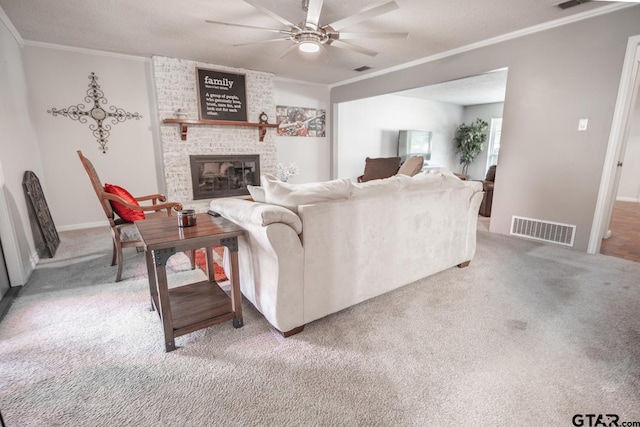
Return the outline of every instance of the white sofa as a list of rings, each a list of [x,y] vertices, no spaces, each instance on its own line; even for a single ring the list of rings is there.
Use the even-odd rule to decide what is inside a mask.
[[[247,234],[239,241],[240,284],[243,295],[285,336],[300,332],[305,324],[454,266],[466,266],[475,254],[477,216],[483,194],[481,182],[463,182],[446,170],[418,174],[413,177],[398,175],[390,178],[357,184],[345,179],[311,184],[287,184],[268,176],[262,176],[262,187],[251,188],[255,201],[234,198],[216,199],[209,204],[211,209],[244,228]]]

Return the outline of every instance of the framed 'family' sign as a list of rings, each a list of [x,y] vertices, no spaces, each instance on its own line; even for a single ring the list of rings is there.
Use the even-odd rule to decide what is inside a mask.
[[[247,121],[245,74],[237,74],[202,68],[196,68],[200,119],[205,120],[212,120]]]

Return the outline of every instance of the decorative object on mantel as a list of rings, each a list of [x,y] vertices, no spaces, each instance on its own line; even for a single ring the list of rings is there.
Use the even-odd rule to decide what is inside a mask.
[[[280,163],[278,163],[277,166],[276,176],[280,181],[287,182],[290,177],[294,176],[299,174],[300,169],[296,162],[291,162],[287,165]]]
[[[187,119],[188,117],[188,113],[182,108],[178,108],[175,113],[176,118],[181,119]]]
[[[268,115],[264,112],[262,112],[259,116],[259,123],[264,124],[268,123]]]
[[[276,106],[276,121],[278,125],[277,135],[281,136],[325,137],[325,110],[321,109],[285,106]]]
[[[86,105],[82,104],[73,105],[59,110],[55,108],[46,111],[54,116],[61,115],[83,123],[87,123],[87,115],[97,122],[89,126],[97,140],[100,149],[104,154],[108,148],[106,146],[111,128],[110,124],[103,124],[104,120],[111,119],[113,125],[126,120],[135,118],[137,120],[143,117],[138,113],[130,113],[121,108],[113,106],[109,107],[109,112],[105,111],[101,105],[107,104],[107,100],[97,81],[98,78],[93,71],[89,76],[90,81],[89,88],[86,93],[85,101],[90,104],[93,100],[93,107],[88,111],[84,111]]]
[[[201,120],[175,119],[169,118],[162,121],[167,124],[180,124],[181,130],[181,141],[187,141],[187,133],[188,125],[208,125],[227,126],[250,127],[258,127],[259,131],[259,141],[263,142],[268,128],[277,128],[278,124],[260,123],[242,122],[219,120]]]
[[[25,193],[31,226],[38,255],[42,255],[46,247],[50,259],[53,257],[60,243],[60,239],[56,229],[38,178],[33,171],[25,171],[23,178],[23,189]]]

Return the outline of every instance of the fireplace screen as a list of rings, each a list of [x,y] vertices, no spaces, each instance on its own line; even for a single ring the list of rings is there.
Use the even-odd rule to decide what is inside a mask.
[[[259,163],[259,155],[191,155],[190,160],[193,189],[193,200],[244,195],[248,195],[247,185],[259,185],[260,174]]]

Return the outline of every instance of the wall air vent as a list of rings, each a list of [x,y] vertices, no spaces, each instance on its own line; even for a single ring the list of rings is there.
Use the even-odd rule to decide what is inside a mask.
[[[592,1],[590,0],[567,0],[569,1],[565,1],[558,4],[557,5],[559,8],[564,9],[570,8],[585,3]]]
[[[510,234],[567,246],[573,246],[575,236],[576,226],[572,225],[521,217],[513,216],[512,221]]]
[[[372,68],[368,66],[360,66],[362,67],[355,68],[354,71],[361,72],[366,71]]]

